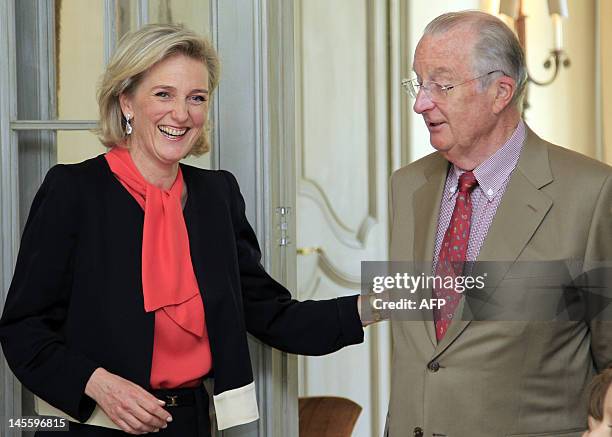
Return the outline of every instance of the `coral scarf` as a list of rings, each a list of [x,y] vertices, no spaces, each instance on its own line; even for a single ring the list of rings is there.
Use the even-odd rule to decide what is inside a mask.
[[[201,338],[206,335],[203,303],[192,265],[187,230],[182,211],[181,198],[184,183],[180,166],[175,182],[169,190],[163,190],[147,182],[136,167],[128,150],[116,145],[105,156],[111,170],[144,210],[144,222],[142,252],[142,280],[145,311],[152,312],[161,309],[168,317],[185,330]]]

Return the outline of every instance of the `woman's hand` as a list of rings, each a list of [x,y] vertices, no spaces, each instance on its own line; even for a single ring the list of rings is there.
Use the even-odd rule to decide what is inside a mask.
[[[171,416],[163,407],[165,402],[156,398],[141,387],[119,376],[106,371],[102,368],[97,368],[89,379],[85,389],[85,394],[94,399],[111,420],[126,433],[138,435],[157,431],[161,428],[166,428],[168,422],[173,421]]]

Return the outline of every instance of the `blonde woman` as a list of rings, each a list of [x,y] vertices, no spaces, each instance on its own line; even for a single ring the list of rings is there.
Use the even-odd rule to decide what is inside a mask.
[[[179,26],[151,25],[124,37],[108,66],[99,89],[100,139],[109,149],[108,153],[75,165],[58,165],[50,170],[33,203],[23,236],[16,268],[0,324],[0,338],[9,365],[21,382],[47,405],[71,417],[69,436],[117,436],[161,431],[162,436],[209,436],[208,398],[202,382],[214,376],[213,397],[218,427],[222,429],[257,420],[258,412],[246,334],[250,332],[263,341],[287,352],[320,355],[360,342],[364,337],[355,296],[319,302],[298,302],[261,268],[259,244],[245,216],[245,205],[235,178],[229,172],[203,170],[178,163],[183,157],[204,153],[208,148],[206,128],[210,100],[219,80],[219,60],[210,42]]]

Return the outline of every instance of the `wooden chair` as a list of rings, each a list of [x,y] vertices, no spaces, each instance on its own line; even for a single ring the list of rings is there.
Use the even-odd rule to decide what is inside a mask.
[[[307,397],[299,398],[299,437],[350,437],[352,433],[354,426],[363,408],[349,399],[337,397],[329,397]]]

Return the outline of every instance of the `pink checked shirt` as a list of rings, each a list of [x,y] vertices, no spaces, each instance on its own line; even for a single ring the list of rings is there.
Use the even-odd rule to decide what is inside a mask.
[[[507,186],[511,174],[517,164],[526,135],[525,123],[521,120],[513,134],[499,150],[473,170],[478,185],[471,194],[472,206],[471,228],[467,253],[467,261],[475,261],[479,253]],[[465,171],[453,165],[449,171],[447,176],[440,208],[434,256],[434,265],[436,263],[444,236],[449,224],[454,207],[460,175]]]

